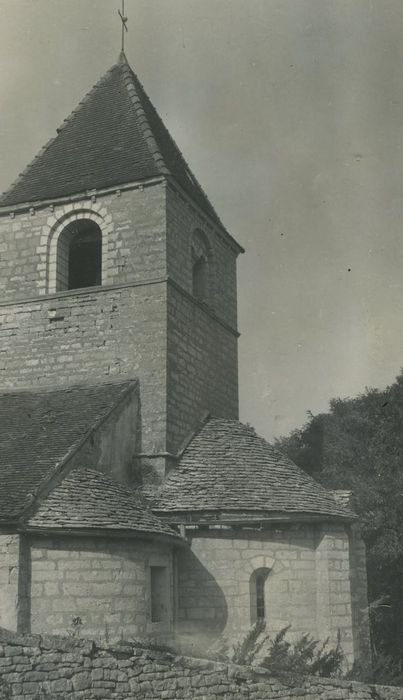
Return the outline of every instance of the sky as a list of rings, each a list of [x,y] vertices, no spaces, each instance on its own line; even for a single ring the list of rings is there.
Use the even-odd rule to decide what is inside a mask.
[[[305,423],[308,411],[316,413],[327,410],[330,398],[356,396],[368,386],[382,388],[393,381],[403,365],[403,3],[399,0],[126,0],[129,28],[125,54],[228,229],[247,251],[239,260],[238,282],[240,343],[239,348],[240,416],[267,438],[283,435]],[[117,58],[120,50],[120,0],[0,0],[0,190],[4,190],[49,138],[82,97]]]

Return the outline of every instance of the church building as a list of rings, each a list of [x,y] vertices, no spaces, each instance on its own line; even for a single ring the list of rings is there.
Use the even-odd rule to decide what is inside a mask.
[[[107,641],[144,638],[168,641],[184,649],[210,646],[219,636],[237,640],[263,619],[271,635],[288,626],[295,639],[306,633],[335,645],[338,635],[349,662],[368,652],[365,552],[347,494],[327,491],[238,419],[237,314],[236,261],[243,249],[227,231],[122,53],[117,63],[96,84],[0,201],[0,626],[21,632],[71,634]]]

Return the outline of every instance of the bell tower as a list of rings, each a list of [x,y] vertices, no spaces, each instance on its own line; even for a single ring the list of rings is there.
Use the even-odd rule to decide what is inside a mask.
[[[122,52],[117,63],[108,71],[58,129],[57,133],[0,199],[0,388],[103,382],[122,377],[137,377],[140,381],[142,428],[142,452],[163,465],[165,457],[176,453],[185,438],[207,411],[230,419],[238,416],[236,272],[236,257],[243,250],[227,232],[164,125]]]

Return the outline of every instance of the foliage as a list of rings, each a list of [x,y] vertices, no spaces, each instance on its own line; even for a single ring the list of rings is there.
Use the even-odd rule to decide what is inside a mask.
[[[80,637],[81,632],[83,624],[83,622],[80,616],[73,616],[71,620],[71,629],[70,634],[75,637]]]
[[[293,644],[286,639],[289,626],[279,631],[273,640],[268,639],[268,649],[264,656],[259,663],[276,676],[296,679],[308,675],[314,675],[324,677],[329,677],[341,674],[344,658],[339,639],[335,648],[328,648],[328,639],[321,645],[308,634],[304,634]]]
[[[273,639],[267,634],[265,622],[261,620],[256,623],[242,640],[236,644],[232,652],[230,654],[228,642],[222,639],[220,643],[220,650],[215,649],[215,658],[217,658],[217,651],[220,659],[241,665],[252,665],[256,664],[267,669],[278,678],[284,678],[288,683],[298,680],[305,675],[315,675],[325,677],[340,675],[344,660],[344,658],[339,639],[335,648],[328,648],[328,640],[321,645],[307,634],[306,634],[293,643],[286,638],[291,626],[286,627],[279,631]]]
[[[265,620],[258,620],[244,638],[244,639],[236,644],[233,651],[231,659],[232,662],[241,665],[251,665],[253,662],[268,638],[267,636],[263,634],[265,630]]]
[[[297,677],[308,675],[315,675],[323,677],[329,677],[341,674],[344,658],[339,637],[335,648],[328,648],[328,639],[321,645],[306,633],[293,644],[286,640],[286,635],[290,627],[286,627],[280,631],[269,644],[268,652],[262,660],[260,664],[271,671],[275,675],[280,676],[286,674]]]
[[[355,508],[362,522],[362,534],[367,547],[367,559],[371,624],[375,656],[389,654],[400,660],[403,655],[403,372],[391,386],[382,391],[369,389],[355,399],[335,399],[330,402],[330,412],[317,415],[308,414],[308,421],[302,428],[276,441],[276,447],[284,452],[308,473],[330,488],[352,490],[355,497]]]
[[[403,686],[403,667],[402,660],[383,653],[379,653],[372,664],[369,659],[366,663],[355,663],[352,669],[346,676],[347,679],[372,684],[395,686]]]

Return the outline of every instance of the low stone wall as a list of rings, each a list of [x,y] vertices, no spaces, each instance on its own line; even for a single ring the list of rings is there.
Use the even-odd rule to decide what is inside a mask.
[[[96,700],[114,699],[119,700],[159,699],[246,700],[271,700],[280,697],[284,700],[305,697],[311,700],[341,700],[345,699],[368,700],[392,700],[403,699],[403,689],[324,679],[312,678],[298,684],[287,685],[270,676],[266,671],[175,655],[166,651],[148,650],[128,643],[107,648],[98,648],[92,641],[32,635],[18,635],[0,629],[0,700]]]

